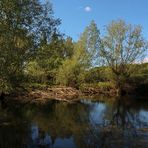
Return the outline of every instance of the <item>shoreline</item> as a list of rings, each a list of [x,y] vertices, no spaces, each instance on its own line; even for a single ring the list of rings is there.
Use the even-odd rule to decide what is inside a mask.
[[[61,101],[69,103],[74,103],[80,100],[80,98],[98,98],[99,95],[101,99],[99,100],[108,100],[108,96],[111,100],[111,98],[116,98],[117,96],[117,91],[115,90],[104,90],[100,91],[99,89],[93,88],[89,88],[85,89],[85,91],[80,90],[70,87],[61,86],[57,86],[55,87],[48,87],[40,89],[36,88],[21,89],[17,90],[16,88],[16,91],[6,96],[6,100],[11,100],[19,102],[24,104],[28,103],[33,104],[45,104],[49,102],[47,101],[54,100]],[[102,99],[102,98],[106,98],[107,99]],[[132,96],[131,94],[130,96]]]
[[[86,90],[88,91],[83,91],[76,89],[72,87],[58,86],[54,87],[47,87],[42,89],[34,88],[22,89],[14,90],[16,91],[12,93],[7,96],[6,95],[6,100],[12,100],[17,101],[21,103],[31,103],[44,104],[51,100],[63,101],[64,102],[72,103],[76,102],[80,100],[80,97],[92,97],[90,98],[97,96],[109,96],[114,97],[117,95],[109,94],[109,92],[99,93],[101,92],[94,88],[93,88]]]

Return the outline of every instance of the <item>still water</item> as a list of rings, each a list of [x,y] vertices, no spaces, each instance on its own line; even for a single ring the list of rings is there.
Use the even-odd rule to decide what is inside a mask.
[[[2,104],[0,107],[0,148],[88,148],[140,148],[148,148],[148,102],[146,101],[132,100],[130,99],[114,101],[112,100],[101,102],[96,99],[81,99],[80,101],[74,104],[70,104],[63,102],[54,101],[50,101],[47,105],[42,106],[32,105],[22,105],[15,103],[10,102],[6,104]]]

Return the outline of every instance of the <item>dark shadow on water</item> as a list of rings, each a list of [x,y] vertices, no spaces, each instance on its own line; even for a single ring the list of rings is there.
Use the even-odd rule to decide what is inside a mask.
[[[100,102],[96,100],[88,100],[84,99],[79,102],[75,104],[70,104],[63,102],[54,101],[50,101],[47,105],[42,106],[30,105],[21,105],[17,103],[7,102],[6,107],[0,107],[0,148],[9,148],[11,144],[11,146],[17,148],[21,148],[23,147],[28,148],[45,147],[76,148],[74,147],[83,148],[87,148],[94,147],[92,148],[121,147],[140,147],[144,148],[147,146],[148,136],[148,132],[144,131],[143,133],[141,129],[148,129],[148,106],[147,102],[131,100],[132,99],[124,99],[122,98],[115,101]]]

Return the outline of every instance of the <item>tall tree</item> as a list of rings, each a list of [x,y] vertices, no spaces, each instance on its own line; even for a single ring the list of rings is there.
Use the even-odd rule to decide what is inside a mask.
[[[95,65],[97,60],[96,59],[100,57],[97,56],[99,51],[101,39],[100,41],[100,32],[97,27],[96,23],[93,21],[91,21],[90,25],[86,27],[83,33],[82,33],[80,38],[79,41],[83,46],[84,49],[86,50],[89,62],[91,66],[94,66]]]
[[[53,14],[51,3],[41,4],[39,0],[0,0],[0,69],[1,67],[0,74],[0,88],[2,89],[7,88],[9,83],[11,87],[11,85],[17,83],[13,81],[18,78],[18,74],[22,73],[24,67],[28,60],[35,52],[37,46],[39,45],[41,36],[46,33],[47,39],[50,40],[53,33],[56,29],[56,26],[61,22],[57,19],[54,19]]]
[[[59,34],[55,32],[52,36],[50,42],[46,41],[46,38],[43,38],[41,42],[40,46],[37,51],[37,55],[35,59],[27,65],[29,66],[27,69],[29,68],[30,69],[29,67],[34,65],[36,67],[32,68],[35,70],[38,65],[38,69],[42,70],[44,74],[45,79],[44,83],[48,83],[52,84],[55,83],[55,78],[58,68],[64,63],[62,62],[72,57],[74,49],[74,45],[72,40],[70,37],[64,38],[64,36]],[[32,72],[29,70],[31,72],[30,75],[32,75]],[[32,64],[35,63],[37,64]]]
[[[147,43],[144,39],[142,35],[142,30],[140,26],[133,26],[130,24],[126,24],[123,20],[119,20],[117,21],[113,21],[107,26],[106,30],[107,34],[102,40],[102,48],[101,46],[100,54],[104,59],[106,63],[111,69],[114,75],[114,79],[118,88],[119,88],[119,92],[120,94],[122,90],[126,81],[130,76],[134,69],[134,63],[142,58],[148,46],[147,47]]]
[[[99,50],[100,44],[100,39],[99,34],[100,34],[96,24],[94,21],[92,21],[89,26],[86,27],[84,31],[81,35],[80,38],[75,44],[73,56],[71,58],[64,61],[57,74],[57,81],[59,84],[76,87],[78,88],[81,82],[83,81],[84,77],[85,70],[95,65],[96,57],[98,56],[96,56]]]

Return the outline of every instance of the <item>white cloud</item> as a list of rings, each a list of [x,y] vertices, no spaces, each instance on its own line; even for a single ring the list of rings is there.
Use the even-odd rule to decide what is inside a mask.
[[[148,58],[144,58],[143,63],[148,63]]]
[[[89,12],[93,9],[89,6],[87,6],[83,9],[87,12]]]

